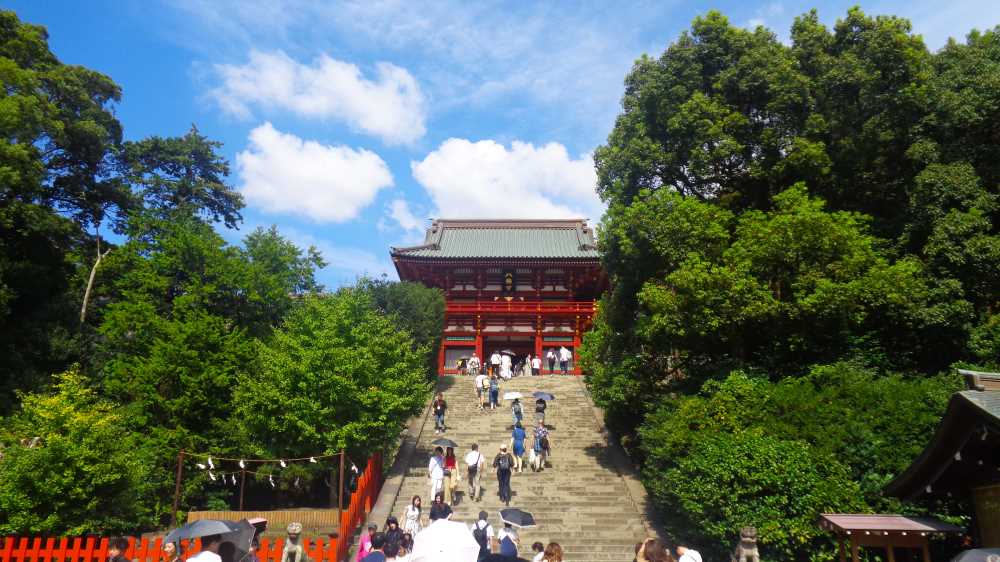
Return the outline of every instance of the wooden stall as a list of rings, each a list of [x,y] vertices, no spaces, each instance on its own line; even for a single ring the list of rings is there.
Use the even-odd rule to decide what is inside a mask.
[[[821,528],[835,534],[838,538],[840,562],[846,562],[849,547],[851,562],[859,562],[861,547],[884,550],[887,562],[895,562],[901,549],[918,551],[920,559],[924,562],[930,562],[929,545],[929,537],[933,535],[962,534],[962,528],[933,518],[911,517],[892,514],[887,515],[853,514],[822,514],[819,524]]]

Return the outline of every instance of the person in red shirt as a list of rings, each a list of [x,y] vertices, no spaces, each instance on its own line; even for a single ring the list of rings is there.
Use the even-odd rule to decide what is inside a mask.
[[[454,505],[454,492],[457,487],[459,476],[457,468],[457,460],[453,447],[447,447],[446,452],[444,466],[446,472],[445,481],[445,504]]]

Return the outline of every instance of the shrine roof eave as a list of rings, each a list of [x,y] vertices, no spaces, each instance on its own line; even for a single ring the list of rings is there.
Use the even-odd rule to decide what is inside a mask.
[[[391,257],[394,262],[401,263],[428,264],[442,265],[453,264],[471,265],[494,264],[529,264],[534,265],[547,264],[600,266],[600,258],[587,256],[573,257],[495,257],[488,256],[472,257],[416,256],[392,253]]]
[[[961,452],[970,440],[985,440],[990,433],[994,436],[1000,434],[1000,392],[990,391],[967,390],[953,393],[943,417],[933,437],[919,457],[904,471],[886,485],[883,493],[904,499],[911,499],[931,489],[940,488],[939,482],[947,484],[947,473],[952,464],[961,461]],[[971,486],[972,482],[955,482],[959,486]]]

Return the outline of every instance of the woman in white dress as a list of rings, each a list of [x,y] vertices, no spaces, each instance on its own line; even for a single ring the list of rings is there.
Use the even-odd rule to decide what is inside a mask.
[[[510,355],[503,354],[501,358],[501,377],[506,380],[510,380],[512,376],[512,366],[511,359]]]
[[[421,514],[421,499],[419,495],[415,495],[411,500],[411,505],[408,506],[404,512],[403,517],[404,522],[403,531],[414,536],[422,529]]]

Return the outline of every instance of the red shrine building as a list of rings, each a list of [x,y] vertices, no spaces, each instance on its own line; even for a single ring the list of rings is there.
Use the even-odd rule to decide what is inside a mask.
[[[445,325],[439,357],[439,374],[457,374],[460,360],[476,353],[484,363],[494,351],[512,352],[518,362],[529,354],[543,357],[543,373],[551,372],[544,358],[546,351],[567,347],[573,354],[569,372],[581,374],[575,361],[582,335],[592,324],[596,301],[607,286],[607,279],[601,268],[593,232],[584,220],[463,220],[437,219],[427,230],[423,245],[392,248],[391,255],[400,279],[442,289],[446,298]]]

